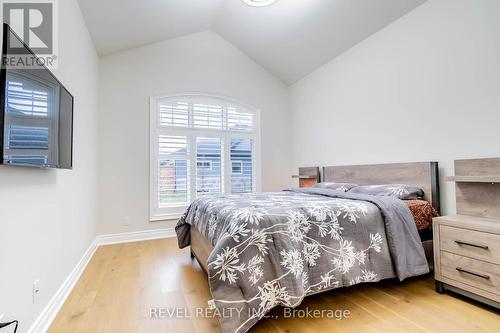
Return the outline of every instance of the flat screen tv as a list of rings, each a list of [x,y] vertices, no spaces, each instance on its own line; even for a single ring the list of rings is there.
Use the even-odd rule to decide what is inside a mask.
[[[0,78],[0,164],[66,169],[72,169],[73,121],[73,96],[43,64],[37,62],[35,66],[11,65],[11,60],[16,58],[23,59],[31,58],[38,59],[27,45],[13,31],[8,25],[4,23],[3,28],[2,59]]]

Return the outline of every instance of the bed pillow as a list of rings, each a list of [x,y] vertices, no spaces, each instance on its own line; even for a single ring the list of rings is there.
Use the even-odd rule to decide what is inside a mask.
[[[387,184],[383,185],[375,185],[359,186],[354,188],[350,190],[351,193],[355,193],[372,195],[381,196],[392,196],[398,198],[402,200],[413,200],[420,199],[424,197],[424,192],[420,187],[401,184]]]
[[[326,189],[337,190],[345,192],[347,192],[353,188],[357,187],[358,185],[357,184],[347,183],[343,183],[325,182],[321,182],[323,183],[319,183],[314,186],[316,188],[322,188]]]
[[[436,209],[427,201],[421,200],[405,200],[403,201],[407,206],[413,215],[418,231],[428,229],[432,227],[432,222],[433,218],[439,216]]]

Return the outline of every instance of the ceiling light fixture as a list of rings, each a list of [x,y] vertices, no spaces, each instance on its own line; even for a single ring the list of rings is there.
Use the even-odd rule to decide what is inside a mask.
[[[276,2],[278,0],[241,0],[248,5],[255,7],[261,7],[268,6]]]

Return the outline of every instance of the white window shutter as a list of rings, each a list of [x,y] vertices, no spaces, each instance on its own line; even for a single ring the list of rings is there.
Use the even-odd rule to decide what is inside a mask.
[[[255,191],[257,182],[258,149],[259,133],[257,112],[233,102],[210,96],[187,95],[181,96],[153,98],[151,102],[151,197],[151,219],[171,218],[178,217],[194,199],[228,192],[233,193],[245,193]]]
[[[185,101],[167,100],[165,101],[160,101],[158,104],[158,108],[159,126],[189,127],[189,103]]]

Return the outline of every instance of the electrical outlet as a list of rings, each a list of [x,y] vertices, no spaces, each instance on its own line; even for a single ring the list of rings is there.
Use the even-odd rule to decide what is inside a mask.
[[[39,281],[38,279],[33,282],[32,294],[32,298],[33,304],[35,304],[38,296],[40,292],[40,279]]]

